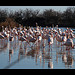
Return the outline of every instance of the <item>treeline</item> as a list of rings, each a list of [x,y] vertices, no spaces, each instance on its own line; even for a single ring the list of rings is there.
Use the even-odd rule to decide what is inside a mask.
[[[0,26],[11,26],[12,27],[17,26],[18,28],[19,24],[20,24],[24,26],[36,26],[36,24],[37,22],[39,26],[50,26],[55,25],[53,26],[59,25],[59,27],[75,27],[75,8],[73,7],[68,7],[64,12],[58,11],[52,10],[54,9],[43,10],[43,12],[40,12],[40,10],[35,10],[29,9],[21,10],[21,9],[17,11],[13,12],[13,11],[8,12],[8,10],[1,10],[0,8]]]

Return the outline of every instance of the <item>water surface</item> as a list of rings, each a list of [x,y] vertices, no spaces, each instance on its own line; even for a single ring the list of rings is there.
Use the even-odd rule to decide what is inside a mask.
[[[6,43],[8,42],[6,40],[5,43],[2,43],[0,39],[0,48],[3,48],[1,49],[0,50],[0,69],[52,69],[50,68],[57,69],[75,69],[75,49],[70,49],[72,50],[68,51],[65,50],[65,46],[61,48],[59,44],[59,46],[55,44],[57,43],[56,42],[55,39],[51,50],[51,48],[49,48],[49,47],[46,43],[47,41],[45,40],[45,45],[47,46],[43,47],[42,48],[41,44],[38,46],[32,47],[25,42],[20,43],[22,42],[17,40],[15,41]],[[48,63],[51,63],[52,67],[48,65],[50,64]],[[75,42],[75,38],[73,41]],[[10,52],[8,51],[12,51],[12,53]],[[64,28],[63,28],[64,30],[66,29]],[[75,34],[75,31],[74,32]],[[32,46],[32,43],[31,44]]]

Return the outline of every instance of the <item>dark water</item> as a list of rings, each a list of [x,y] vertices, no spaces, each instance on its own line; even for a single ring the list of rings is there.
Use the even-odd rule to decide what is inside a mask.
[[[12,42],[6,43],[8,41],[5,41],[5,43],[2,43],[0,39],[0,48],[3,48],[1,49],[0,50],[0,69],[52,69],[50,68],[57,69],[75,69],[75,49],[71,49],[70,51],[66,51],[65,48],[65,46],[61,48],[60,45],[56,45],[56,41],[54,39],[54,43],[51,50],[51,48],[49,48],[49,47],[46,43],[46,39],[45,41],[45,45],[47,46],[43,47],[42,48],[41,44],[37,46],[33,47],[32,47],[25,42],[22,42],[22,44],[19,40],[18,42],[17,40]],[[64,28],[63,28],[64,30],[66,29]],[[75,43],[75,38],[74,41]],[[31,44],[32,46],[32,43]]]

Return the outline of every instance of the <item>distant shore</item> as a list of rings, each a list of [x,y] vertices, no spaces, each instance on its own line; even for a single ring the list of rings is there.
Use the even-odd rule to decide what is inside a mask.
[[[60,27],[68,27],[75,28],[75,9],[73,6],[72,8],[71,7],[67,8],[64,12],[56,11],[52,9],[48,9],[44,10],[41,14],[40,11],[40,10],[27,9],[23,10],[19,10],[14,12],[12,10],[9,14],[7,10],[1,10],[0,8],[0,28],[2,26],[6,27],[6,26],[10,27],[9,26],[13,28],[14,26],[19,27],[19,23],[20,24],[23,26],[27,26],[25,27],[31,26],[36,27],[36,22],[38,25],[39,26],[44,27],[49,26],[47,27],[52,27],[54,24],[54,28],[57,24],[59,28]]]

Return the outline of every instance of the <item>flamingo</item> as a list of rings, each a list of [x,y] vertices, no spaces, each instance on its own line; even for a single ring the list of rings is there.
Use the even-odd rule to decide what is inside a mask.
[[[14,37],[13,36],[9,36],[9,41],[14,41]]]
[[[3,40],[4,38],[4,37],[0,32],[0,39]]]
[[[4,37],[4,47],[7,42],[8,42],[9,34],[8,35],[6,31],[5,31],[1,33]]]
[[[19,39],[19,41],[23,41],[21,42],[26,41],[28,40],[24,37],[22,35]]]
[[[61,52],[62,50],[62,43],[66,42],[67,38],[66,39],[66,34],[65,34],[62,36],[56,32],[55,34],[56,34],[54,38],[56,37],[56,42],[57,40],[60,44],[61,42]]]
[[[17,35],[18,37],[18,33],[16,28],[13,28],[13,33],[15,40],[16,38]]]
[[[51,45],[51,49],[52,49],[53,39],[53,35],[52,34],[48,36],[48,43],[50,48],[50,44]]]
[[[70,38],[73,38],[71,39],[75,38],[75,36],[71,31],[70,36]]]
[[[37,38],[34,37],[30,39],[29,38],[28,43],[32,43],[33,44],[32,47],[36,44],[37,44],[36,40],[37,42]]]
[[[28,40],[23,36],[19,36],[19,39],[17,40],[21,41],[21,46],[23,41],[24,43],[25,41],[29,44]]]
[[[56,36],[54,38],[56,37],[56,39],[58,42],[65,42],[68,39],[66,38],[66,34],[64,33],[62,35],[60,35],[56,32]],[[63,35],[63,36],[62,36]]]
[[[8,36],[10,35],[6,33],[8,32],[2,32],[2,35],[6,38],[10,37]]]
[[[38,37],[38,42],[41,42],[42,39],[41,32]]]
[[[62,38],[56,31],[56,36],[55,36],[57,41],[60,42],[62,42]]]
[[[67,46],[66,49],[67,51],[67,47],[71,47],[68,49],[73,48],[74,48],[74,44],[72,39],[70,37],[69,39],[69,35],[68,38],[64,44],[63,45]]]

